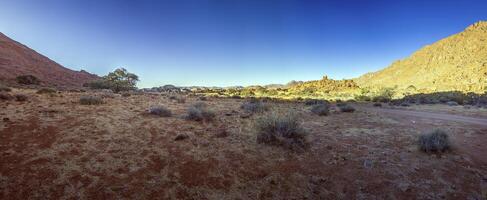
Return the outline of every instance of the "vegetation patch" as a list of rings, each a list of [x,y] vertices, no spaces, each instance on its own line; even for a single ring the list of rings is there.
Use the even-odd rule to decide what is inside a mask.
[[[103,104],[103,101],[101,97],[93,96],[82,96],[81,98],[80,96],[79,103],[82,105],[96,105]]]
[[[260,117],[254,121],[254,128],[256,132],[257,136],[257,142],[271,145],[275,145],[282,146],[289,149],[294,150],[302,150],[308,147],[309,143],[307,138],[308,134],[303,127],[301,123],[296,116],[290,113],[272,113],[265,116]]]
[[[35,93],[40,94],[55,94],[57,91],[55,89],[49,88],[44,88],[40,89]]]
[[[163,106],[151,106],[149,109],[149,114],[155,115],[161,117],[170,117],[172,116],[172,112],[168,109]]]
[[[9,94],[5,92],[0,92],[0,100],[2,100],[7,101],[12,99],[13,98],[12,95]]]
[[[28,99],[28,97],[26,95],[22,94],[15,94],[14,96],[15,100],[20,102],[27,101]]]
[[[8,88],[10,87],[0,85],[0,92],[11,92],[11,88]]]
[[[186,117],[184,117],[188,120],[197,121],[212,121],[215,117],[216,115],[212,110],[208,109],[206,104],[202,102],[200,102],[194,104],[188,108]]]
[[[337,104],[337,106],[341,112],[354,112],[356,109],[352,106],[348,104]]]
[[[451,146],[448,134],[444,131],[440,129],[436,129],[428,133],[420,135],[418,141],[418,145],[419,149],[425,152],[443,152],[449,149],[450,149]]]
[[[252,100],[248,102],[244,102],[241,106],[241,110],[242,109],[248,112],[253,113],[261,113],[266,111],[269,110],[269,106],[266,104],[260,101],[256,100]]]
[[[20,75],[22,76],[17,76],[16,79],[17,83],[27,85],[38,85],[40,84],[40,80],[36,77],[32,75]]]
[[[312,113],[313,113],[320,116],[325,116],[329,114],[329,105],[327,104],[318,104],[311,107],[313,108],[310,109]]]
[[[123,68],[119,68],[98,80],[86,83],[82,86],[87,87],[88,87],[92,89],[110,89],[115,92],[128,91],[137,89],[135,88],[136,84],[139,80],[139,77],[136,75],[127,71],[127,70]]]

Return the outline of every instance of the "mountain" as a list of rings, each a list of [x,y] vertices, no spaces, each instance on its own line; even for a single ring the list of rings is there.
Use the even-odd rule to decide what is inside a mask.
[[[83,70],[79,71],[74,71],[64,67],[57,63],[42,55],[22,44],[11,39],[0,32],[0,82],[11,84],[16,84],[15,78],[20,75],[34,75],[41,81],[41,85],[66,88],[75,87],[81,87],[84,83],[100,78]]]
[[[395,87],[399,90],[415,90],[419,92],[458,91],[483,93],[487,87],[487,21],[480,21],[466,28],[463,32],[450,36],[435,43],[424,47],[405,59],[393,63],[388,67],[377,72],[366,74],[353,80],[362,88]]]

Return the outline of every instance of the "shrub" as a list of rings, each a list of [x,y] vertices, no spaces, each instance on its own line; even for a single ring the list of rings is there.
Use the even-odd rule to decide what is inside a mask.
[[[207,105],[202,102],[201,102],[194,104],[188,108],[187,113],[186,119],[188,120],[199,121],[212,121],[215,117],[216,116],[215,113],[207,108]]]
[[[305,105],[309,106],[313,105],[322,104],[328,103],[324,100],[312,99],[306,99],[304,102]]]
[[[0,100],[6,100],[7,101],[12,99],[13,98],[12,95],[9,94],[5,92],[0,92]]]
[[[40,89],[35,93],[40,94],[53,94],[57,92],[55,89],[49,88],[44,88]]]
[[[372,105],[375,107],[382,107],[382,103],[377,102]]]
[[[439,129],[436,129],[428,133],[420,135],[418,141],[418,145],[420,150],[427,152],[443,152],[449,149],[450,147],[450,143],[448,134],[444,131]]]
[[[360,96],[356,96],[355,99],[357,101],[371,101],[371,98],[369,96],[363,95],[358,95]]]
[[[231,98],[234,99],[242,99],[242,97],[238,95],[232,95]]]
[[[170,100],[174,100],[178,103],[185,103],[186,101],[185,97],[181,96],[170,96],[169,98]]]
[[[257,136],[257,143],[263,143],[273,145],[283,146],[290,149],[295,150],[300,150],[306,148],[308,145],[307,137],[308,133],[303,129],[301,124],[297,117],[290,113],[282,114],[278,113],[274,113],[258,118],[254,123],[254,128],[256,132]]]
[[[347,104],[342,104],[344,105],[340,105],[338,106],[341,112],[354,112],[356,109],[353,107]]]
[[[207,101],[208,100],[206,96],[200,96],[198,99],[201,101]]]
[[[28,97],[26,95],[22,94],[15,94],[14,97],[16,100],[17,101],[21,102],[26,101],[27,101]]]
[[[93,96],[82,96],[79,101],[81,105],[98,105],[103,103],[103,101],[101,97]]]
[[[126,92],[125,92],[120,95],[123,97],[129,97],[132,95],[130,93]]]
[[[325,116],[329,114],[329,105],[327,104],[316,104],[318,105],[314,105],[311,109],[311,112],[320,116]]]
[[[162,106],[153,106],[149,108],[149,113],[153,115],[156,115],[162,117],[170,117],[172,116],[172,112],[168,109]]]
[[[0,92],[11,92],[11,88],[4,86],[0,85]]]
[[[410,105],[410,104],[406,102],[402,102],[401,104],[400,102],[400,106],[405,107],[409,107]]]
[[[16,77],[17,83],[27,85],[38,85],[40,84],[40,80],[36,77],[32,75],[21,75]]]
[[[261,113],[266,111],[270,108],[267,105],[257,100],[258,101],[252,101],[252,100],[248,102],[244,102],[241,106],[241,110],[242,109],[248,112],[253,113]]]
[[[458,106],[459,104],[457,102],[453,101],[450,101],[446,102],[447,105],[452,106]]]

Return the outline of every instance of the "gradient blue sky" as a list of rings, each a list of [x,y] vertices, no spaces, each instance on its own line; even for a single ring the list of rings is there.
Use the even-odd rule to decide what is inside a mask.
[[[411,0],[407,1],[355,0],[320,1],[308,0],[172,0],[133,1],[111,0],[0,0],[0,32],[28,46],[65,66],[75,70],[84,69],[102,76],[118,67],[124,67],[140,76],[139,87],[149,87],[167,84],[184,85],[223,86],[285,83],[291,80],[308,80],[319,79],[325,74],[336,79],[356,77],[364,73],[381,69],[396,60],[406,57],[419,48],[460,31],[474,22],[487,19],[487,1],[450,0]]]

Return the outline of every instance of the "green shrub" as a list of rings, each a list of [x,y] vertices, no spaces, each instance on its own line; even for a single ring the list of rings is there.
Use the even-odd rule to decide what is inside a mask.
[[[188,120],[199,121],[211,121],[215,118],[216,114],[212,111],[207,108],[207,105],[202,102],[201,102],[194,104],[188,108],[186,117],[184,117]]]
[[[296,116],[290,113],[283,114],[279,113],[273,113],[259,118],[254,121],[254,128],[256,132],[257,136],[257,142],[266,144],[282,146],[294,150],[301,150],[306,148],[309,144],[307,138],[308,133],[303,129],[301,123]]]
[[[420,135],[418,141],[418,146],[420,150],[427,152],[443,152],[449,149],[450,149],[450,143],[448,134],[444,131],[439,129],[436,129],[428,133]]]
[[[153,106],[149,108],[149,112],[150,114],[162,117],[170,117],[172,116],[172,112],[168,109],[162,106]]]
[[[316,104],[318,105],[314,105],[311,109],[311,112],[320,116],[325,116],[329,114],[329,105],[327,104]]]
[[[80,104],[83,105],[96,105],[103,104],[103,101],[101,97],[93,96],[81,96],[79,100]]]
[[[32,75],[20,75],[22,76],[17,76],[16,79],[17,83],[27,85],[38,85],[40,84],[40,80],[36,77]]]

